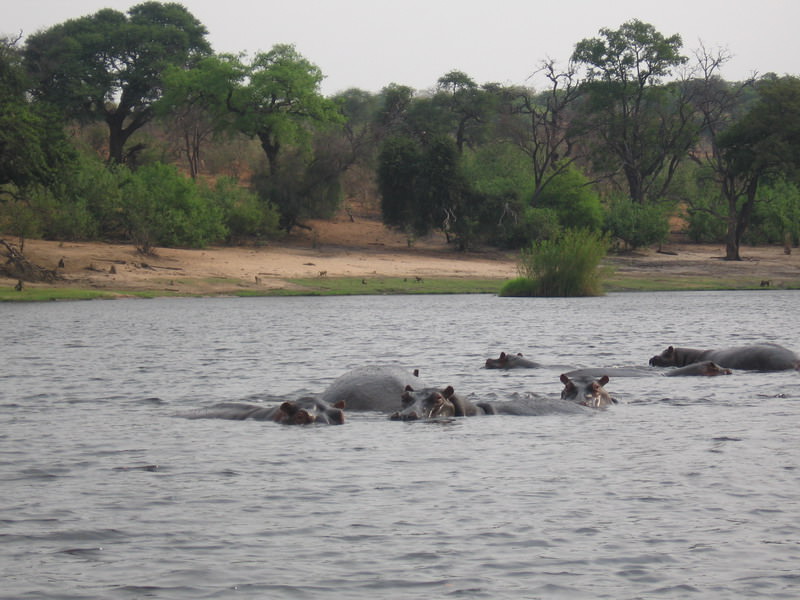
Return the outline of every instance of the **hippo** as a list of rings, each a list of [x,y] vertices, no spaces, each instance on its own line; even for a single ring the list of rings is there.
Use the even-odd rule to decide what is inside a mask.
[[[577,377],[571,378],[566,374],[561,374],[560,379],[565,386],[561,393],[562,400],[567,400],[594,408],[604,408],[618,402],[609,395],[604,386],[609,380],[608,376],[604,375],[598,379],[591,377]]]
[[[663,373],[664,376],[709,376],[728,375],[732,374],[732,369],[724,368],[712,361],[703,361],[671,369]]]
[[[506,370],[516,368],[539,368],[541,365],[525,358],[520,352],[515,355],[501,352],[499,358],[495,359],[491,358],[486,359],[485,364],[485,369],[502,369]]]
[[[637,366],[629,367],[591,368],[579,369],[565,373],[570,378],[602,377],[604,375],[611,377],[636,377],[659,376],[705,376],[730,375],[733,371],[721,367],[712,361],[705,361],[663,371],[650,367]]]
[[[800,369],[800,358],[793,352],[772,342],[747,346],[713,350],[703,350],[669,347],[660,354],[652,357],[649,362],[650,366],[667,367],[682,367],[692,364],[705,361],[712,361],[722,368],[763,371],[774,371]]]
[[[480,402],[475,404],[456,395],[453,387],[448,385],[445,389],[430,388],[414,389],[411,385],[407,385],[401,397],[403,408],[390,416],[392,420],[410,421],[442,417],[460,417],[496,414],[492,404]]]
[[[236,420],[242,420],[249,419],[271,421],[278,423],[290,425],[321,424],[344,424],[344,402],[339,402],[332,404],[313,397],[307,397],[292,401],[285,401],[279,405],[267,406],[247,403],[225,402],[216,404],[208,408],[196,410],[180,415],[187,418],[218,418]]]
[[[491,408],[495,410],[497,415],[522,416],[538,416],[568,414],[590,414],[594,411],[586,406],[556,397],[542,395],[529,392],[520,394],[515,392],[510,399],[490,403]]]
[[[348,372],[337,378],[322,394],[322,400],[332,404],[342,401],[347,407],[348,411],[374,411],[391,413],[401,408],[401,396],[408,385],[421,388],[429,387],[419,379],[417,371],[411,372],[392,366],[378,365],[368,365]]]

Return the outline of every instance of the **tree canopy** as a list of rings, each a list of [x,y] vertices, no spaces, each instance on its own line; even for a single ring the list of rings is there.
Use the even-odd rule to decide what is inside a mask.
[[[199,57],[212,51],[206,39],[206,28],[180,4],[150,1],[132,7],[127,14],[111,9],[103,9],[92,15],[66,21],[29,37],[25,51],[25,64],[35,83],[33,90],[36,97],[60,108],[65,116],[85,122],[101,120],[109,127],[109,161],[123,163],[142,147],[125,148],[129,138],[154,117],[154,104],[161,96],[164,72],[170,65],[188,67]]]
[[[682,40],[678,34],[666,38],[651,25],[638,20],[631,20],[615,30],[604,28],[600,30],[601,37],[584,39],[576,45],[572,60],[587,67],[587,80],[584,86],[588,96],[583,125],[585,132],[595,132],[595,166],[602,168],[603,162],[611,171],[618,170],[623,173],[630,197],[637,202],[659,198],[668,186],[678,164],[685,156],[694,139],[696,128],[683,87],[679,85],[657,85],[677,67],[688,60],[681,54]]]

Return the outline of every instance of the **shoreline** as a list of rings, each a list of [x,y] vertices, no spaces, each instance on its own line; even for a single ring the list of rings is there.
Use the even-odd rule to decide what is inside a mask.
[[[158,248],[154,256],[139,255],[131,245],[88,242],[25,241],[24,254],[31,262],[59,273],[59,281],[52,283],[24,283],[24,291],[13,294],[16,280],[0,277],[3,299],[24,299],[29,293],[49,291],[53,297],[72,289],[103,296],[177,296],[396,293],[495,293],[505,281],[517,276],[517,252],[493,250],[459,253],[439,234],[411,242],[401,233],[388,230],[376,220],[313,221],[312,228],[262,246],[215,247],[191,249]],[[724,246],[674,243],[655,249],[608,255],[602,264],[612,271],[604,280],[607,291],[637,291],[719,289],[800,289],[800,250],[786,255],[782,246],[742,247],[742,261],[724,261]]]

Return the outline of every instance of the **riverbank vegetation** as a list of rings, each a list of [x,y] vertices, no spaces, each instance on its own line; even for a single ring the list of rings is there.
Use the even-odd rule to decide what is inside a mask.
[[[606,254],[608,246],[607,238],[591,231],[573,229],[565,232],[559,238],[534,242],[530,248],[522,250],[518,267],[520,276],[504,284],[500,291],[500,296],[534,296],[557,297],[594,296],[603,295],[600,264]]]
[[[721,78],[729,52],[704,48],[686,50],[679,35],[665,35],[637,19],[577,42],[565,64],[533,57],[531,66],[546,84],[541,89],[488,82],[480,84],[461,71],[444,73],[429,90],[414,90],[395,81],[376,94],[354,88],[327,98],[320,93],[321,70],[292,45],[280,44],[252,56],[215,53],[206,40],[207,28],[181,5],[148,1],[121,12],[109,8],[69,20],[22,39],[6,37],[0,41],[0,230],[23,254],[25,238],[125,241],[146,255],[158,247],[194,247],[271,241],[355,204],[373,206],[387,226],[406,232],[409,246],[432,231],[442,231],[457,252],[488,245],[506,249],[536,248],[542,257],[578,228],[627,249],[662,243],[676,222],[692,240],[724,243],[728,260],[738,260],[741,243],[786,244],[787,251],[800,241],[800,143],[800,78],[772,74],[733,83]],[[26,279],[14,260],[2,266],[8,276]]]

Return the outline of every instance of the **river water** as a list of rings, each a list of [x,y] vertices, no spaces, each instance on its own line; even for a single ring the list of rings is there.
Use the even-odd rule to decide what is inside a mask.
[[[800,374],[745,372],[714,378],[614,378],[606,387],[621,403],[587,415],[497,416],[424,423],[393,422],[378,414],[350,414],[344,426],[289,427],[267,422],[179,418],[175,414],[221,401],[269,402],[319,392],[346,370],[375,362],[419,369],[426,382],[452,386],[472,399],[501,400],[525,391],[557,396],[564,368],[642,365],[668,345],[715,347],[769,341],[800,351],[799,291],[617,294],[589,299],[506,299],[486,295],[464,296],[130,300],[0,305],[0,597],[4,599],[405,598],[800,598]],[[518,351],[547,367],[507,373],[482,369],[485,358]]]

